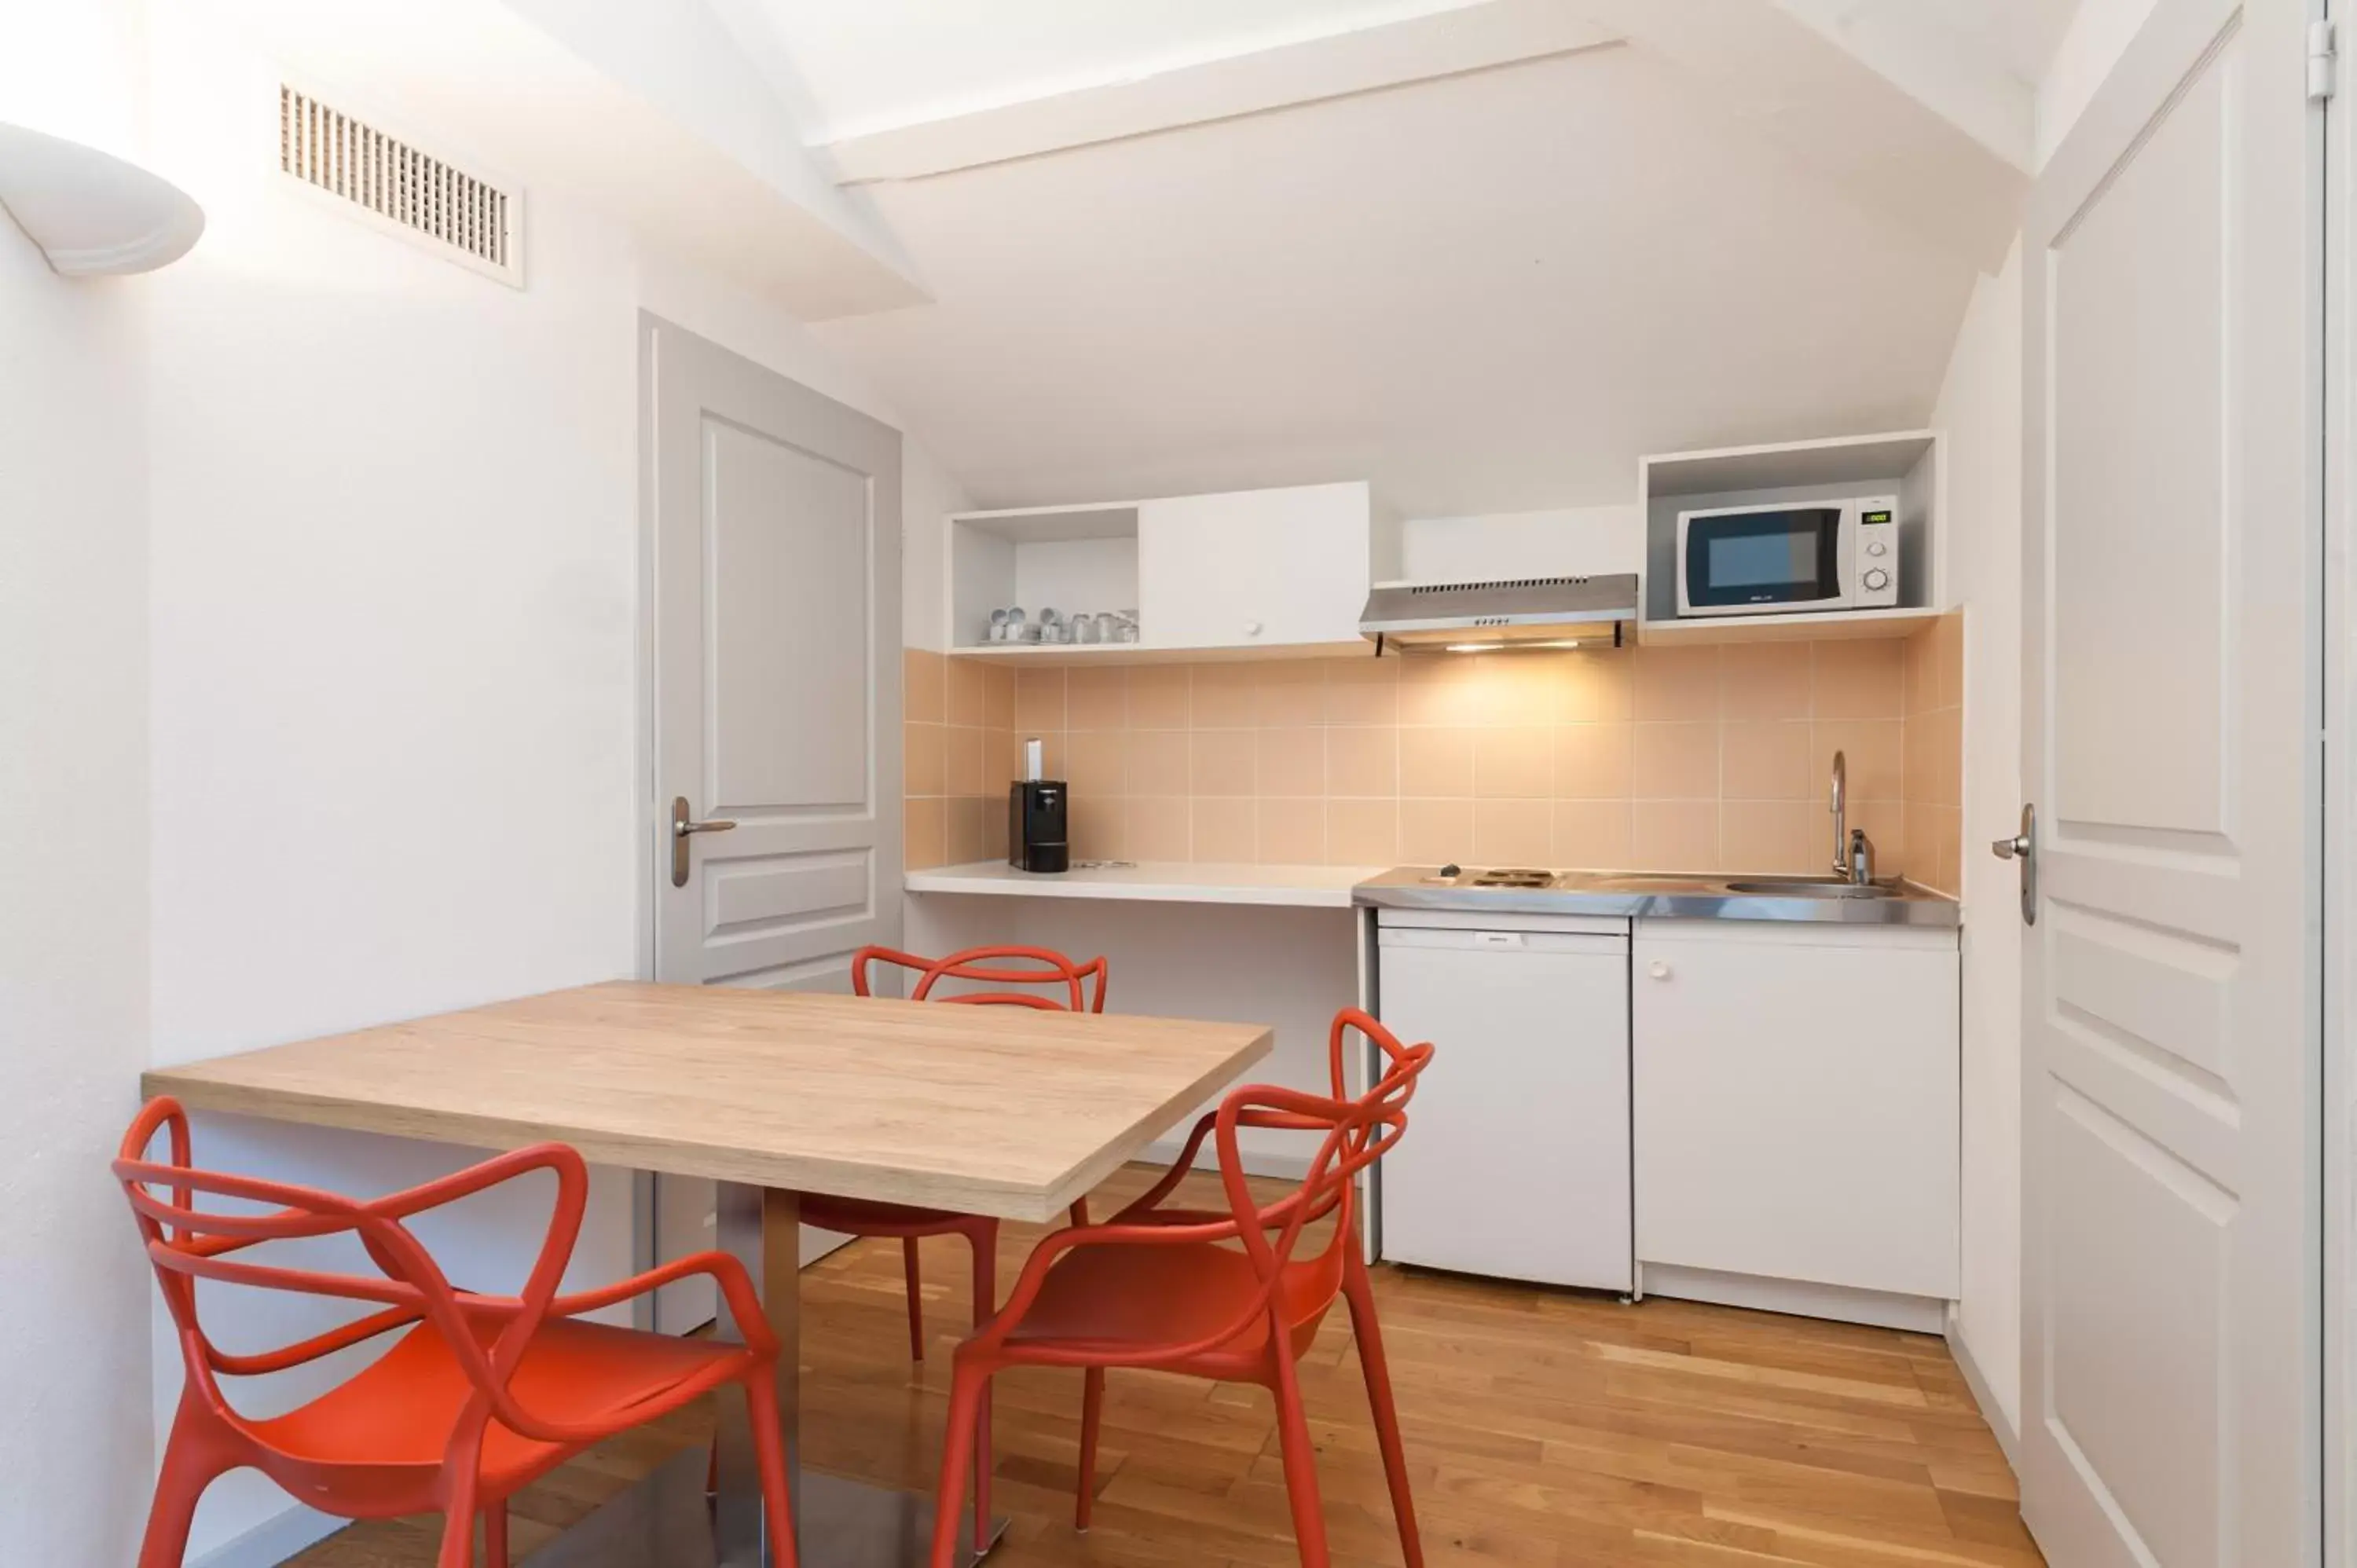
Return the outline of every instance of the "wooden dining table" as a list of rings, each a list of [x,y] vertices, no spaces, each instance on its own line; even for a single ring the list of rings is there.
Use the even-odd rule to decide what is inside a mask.
[[[575,989],[146,1072],[144,1092],[176,1096],[188,1109],[500,1150],[552,1140],[572,1144],[592,1162],[717,1182],[717,1244],[745,1263],[780,1342],[777,1393],[795,1464],[796,1532],[808,1568],[894,1568],[923,1562],[931,1536],[931,1498],[802,1469],[799,1436],[799,1197],[807,1193],[909,1205],[1048,1223],[1273,1048],[1272,1031],[1258,1026],[897,1001],[773,991],[617,983]],[[717,1498],[707,1506],[705,1455],[684,1453],[529,1559],[536,1568],[759,1568],[771,1560],[742,1401],[717,1401]]]

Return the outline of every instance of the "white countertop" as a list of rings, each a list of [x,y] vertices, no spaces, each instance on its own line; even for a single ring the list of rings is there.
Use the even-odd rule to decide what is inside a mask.
[[[1355,886],[1381,874],[1383,867],[1157,863],[1081,868],[1055,875],[1028,874],[1001,862],[983,862],[905,873],[904,886],[908,892],[1347,908]]]

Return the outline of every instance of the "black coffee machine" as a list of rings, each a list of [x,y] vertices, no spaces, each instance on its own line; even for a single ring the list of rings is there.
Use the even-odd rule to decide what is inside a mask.
[[[1043,779],[1043,746],[1038,738],[1025,742],[1025,779],[1009,785],[1009,865],[1029,873],[1052,874],[1069,870],[1069,787],[1062,781]]]

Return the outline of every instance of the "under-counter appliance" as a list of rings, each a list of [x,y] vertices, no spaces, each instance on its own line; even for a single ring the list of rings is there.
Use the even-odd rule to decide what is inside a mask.
[[[1410,1107],[1411,1129],[1380,1167],[1381,1253],[1388,1261],[1490,1276],[1627,1293],[1633,1287],[1630,1064],[1629,921],[1623,919],[1480,909],[1378,909],[1378,1006],[1384,1024],[1407,1041],[1433,1040],[1438,1051]],[[1458,871],[1448,882],[1477,897],[1485,888],[1507,895],[1547,886],[1552,875],[1540,871]]]
[[[1025,745],[1025,779],[1009,785],[1008,862],[1015,868],[1032,873],[1060,874],[1070,869],[1069,826],[1069,787],[1064,781],[1043,779],[1042,742],[1031,738]]]
[[[1880,495],[1817,501],[1761,504],[1688,510],[1679,513],[1676,549],[1677,611],[1682,618],[1893,607],[1900,606],[1901,532],[1899,497]]]

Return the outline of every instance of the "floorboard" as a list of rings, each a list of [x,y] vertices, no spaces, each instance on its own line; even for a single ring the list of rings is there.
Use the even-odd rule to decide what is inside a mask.
[[[1613,1299],[1379,1268],[1375,1285],[1431,1568],[2034,1568],[2042,1562],[2020,1523],[2011,1473],[1938,1338],[1657,1299],[1631,1307]],[[1002,1376],[996,1403],[996,1503],[1015,1520],[996,1568],[1290,1568],[1297,1563],[1270,1403],[1263,1393],[1146,1373],[1110,1374],[1092,1531],[1070,1528],[1080,1375],[1034,1370]],[[925,1242],[928,1360],[908,1361],[899,1248],[889,1241],[850,1246],[804,1273],[803,1432],[811,1464],[890,1485],[930,1487],[942,1434],[951,1349],[970,1318],[963,1242]],[[1320,1334],[1302,1372],[1337,1565],[1396,1568],[1402,1561],[1347,1321],[1338,1309]],[[512,1545],[522,1556],[681,1448],[704,1443],[709,1416],[700,1409],[604,1445],[515,1499]],[[293,1560],[301,1568],[431,1568],[438,1520],[357,1524]],[[999,1278],[1010,1283],[1039,1230],[1011,1225],[1003,1230]],[[1115,1177],[1092,1204],[1108,1213],[1149,1177],[1135,1168]],[[1189,1200],[1217,1207],[1217,1187],[1205,1182]]]

